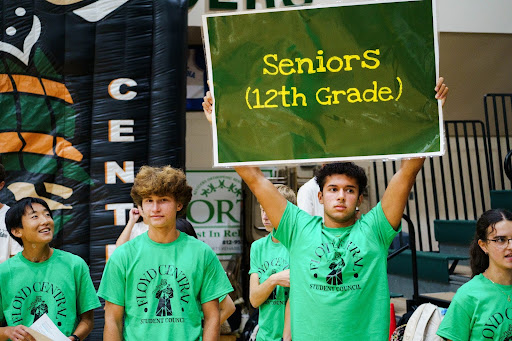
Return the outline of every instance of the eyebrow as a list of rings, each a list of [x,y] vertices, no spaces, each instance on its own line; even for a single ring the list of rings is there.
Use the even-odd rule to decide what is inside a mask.
[[[41,211],[36,211],[32,209],[32,211],[28,211],[24,213],[27,214],[28,214],[28,215],[41,212],[51,212],[47,209],[45,208]]]

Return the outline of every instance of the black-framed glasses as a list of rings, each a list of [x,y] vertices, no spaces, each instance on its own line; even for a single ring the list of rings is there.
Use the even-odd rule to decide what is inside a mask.
[[[494,239],[488,239],[488,241],[491,241],[495,243],[496,247],[501,248],[503,248],[502,249],[507,247],[510,241],[512,241],[512,238],[498,237]]]

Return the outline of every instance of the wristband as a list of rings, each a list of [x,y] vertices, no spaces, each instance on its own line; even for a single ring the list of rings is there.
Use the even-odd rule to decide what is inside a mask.
[[[69,336],[71,337],[75,340],[73,341],[81,341],[79,337],[77,335],[73,334]]]

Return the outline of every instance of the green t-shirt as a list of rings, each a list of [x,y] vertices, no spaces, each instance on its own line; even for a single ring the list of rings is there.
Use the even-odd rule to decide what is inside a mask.
[[[61,250],[54,249],[50,258],[44,262],[36,263],[28,261],[21,252],[0,265],[0,317],[0,325],[5,322],[9,326],[23,325],[29,326],[42,315],[46,313],[65,336],[73,334],[78,323],[78,318],[81,314],[101,306],[91,279],[88,266],[80,257]]]
[[[482,340],[494,340],[499,341],[508,340],[512,340],[512,302],[507,301],[507,295],[512,296],[512,285],[507,286],[505,285],[494,284],[482,274],[479,274],[458,289],[440,326],[437,333],[441,337],[455,341]]]
[[[387,340],[389,336],[390,312],[390,302],[387,275],[387,263],[388,247],[397,233],[388,222],[379,204],[349,227],[341,228],[326,228],[322,223],[322,217],[311,216],[294,205],[288,203],[277,230],[273,234],[289,250],[291,278],[290,299],[292,337],[294,341],[307,340]]]
[[[254,242],[251,247],[250,258],[250,269],[249,274],[258,273],[260,284],[267,280],[271,275],[287,269],[289,269],[289,254],[286,248],[280,243],[273,243],[271,234]],[[257,341],[277,340],[281,340],[283,335],[285,308],[289,293],[289,288],[285,287],[277,286],[264,303],[259,306],[259,329],[257,336]]]
[[[154,242],[144,233],[116,249],[107,262],[98,292],[99,296],[112,303],[124,307],[124,340],[160,340],[163,336],[177,340],[202,340],[202,304],[219,298],[233,290],[221,264],[213,250],[205,243],[183,233],[172,243],[163,244]]]

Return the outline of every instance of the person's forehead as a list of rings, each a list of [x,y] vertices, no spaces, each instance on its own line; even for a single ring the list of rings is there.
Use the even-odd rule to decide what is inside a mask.
[[[356,179],[345,174],[334,174],[327,176],[325,182],[325,186],[330,186],[328,185],[335,186],[340,185],[349,186],[353,186],[358,187],[358,183]]]
[[[172,199],[174,198],[170,195],[158,195],[154,194],[143,198],[143,200],[147,200],[149,199],[153,200],[164,199]]]
[[[503,220],[497,223],[496,223],[493,230],[489,232],[489,235],[500,236],[508,236],[512,237],[512,221]]]
[[[48,209],[42,205],[38,203],[31,203],[31,205],[28,205],[25,207],[24,214],[29,214],[48,211]]]

